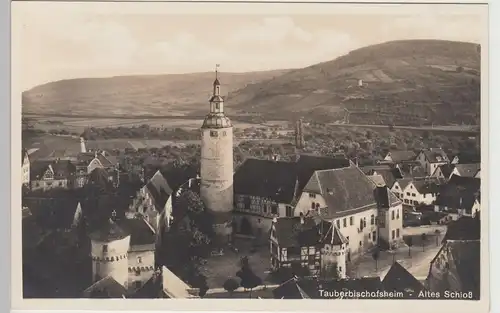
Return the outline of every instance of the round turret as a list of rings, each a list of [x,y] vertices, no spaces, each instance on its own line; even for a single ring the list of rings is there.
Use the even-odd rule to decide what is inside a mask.
[[[108,276],[112,276],[116,281],[126,287],[127,287],[128,275],[128,253],[130,242],[130,233],[125,231],[121,228],[111,219],[107,223],[89,235],[91,242],[91,251],[93,275],[93,281],[95,282]]]

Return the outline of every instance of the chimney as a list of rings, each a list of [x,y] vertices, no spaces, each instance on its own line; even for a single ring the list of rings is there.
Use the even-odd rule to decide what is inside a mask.
[[[188,179],[188,187],[191,188],[192,183],[192,179]]]
[[[388,190],[386,186],[377,186],[375,190],[378,209],[385,209],[389,208],[389,197]]]

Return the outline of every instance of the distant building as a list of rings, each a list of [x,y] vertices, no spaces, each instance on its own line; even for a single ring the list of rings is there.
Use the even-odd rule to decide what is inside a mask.
[[[452,175],[454,175],[466,177],[475,177],[478,172],[479,172],[481,164],[477,163],[472,163],[474,164],[456,164],[452,172],[449,177],[450,179]]]
[[[458,216],[464,216],[473,217],[481,210],[480,199],[480,179],[476,178],[453,175],[447,184],[442,186],[440,189],[439,195],[435,202],[435,210],[443,212],[454,212],[458,213]]]
[[[452,292],[471,293],[471,300],[479,300],[480,296],[480,269],[481,267],[480,240],[448,240],[442,247],[435,257],[431,262],[429,273],[426,280],[426,286],[429,291],[444,294],[445,291]]]
[[[159,170],[158,170],[144,186],[138,191],[136,196],[131,204],[127,213],[131,217],[139,216],[145,219],[153,228],[159,239],[164,231],[168,230],[172,220],[172,195],[173,191],[165,178]]]
[[[481,158],[480,154],[468,152],[463,152],[456,154],[453,158],[450,164],[466,164],[481,163]]]
[[[401,190],[399,194],[401,198],[405,205],[415,206],[424,205],[428,205],[433,204],[440,190],[440,186],[444,184],[446,180],[432,177],[427,178],[422,178],[407,180],[399,180],[399,186],[402,187],[406,183],[405,189],[400,189],[397,191]],[[397,186],[392,186],[396,189]]]
[[[74,187],[76,170],[75,166],[69,161],[60,160],[50,161],[41,161],[37,160],[32,163],[29,169],[31,189],[32,191],[39,190],[46,190],[59,188],[60,189],[70,189]]]
[[[29,155],[26,149],[22,149],[22,185],[29,186],[30,184],[30,162]]]
[[[115,157],[108,154],[104,151],[96,151],[90,152],[80,153],[77,157],[75,164],[76,168],[76,187],[83,187],[87,182],[89,174],[95,169],[98,168],[104,169],[109,175],[109,179],[115,183],[117,183],[118,177],[119,165],[117,160]]]
[[[336,278],[345,278],[346,272],[346,250],[347,240],[332,223],[310,217],[301,216],[299,217],[283,217],[275,219],[272,225],[270,234],[271,266],[274,271],[276,271],[283,267],[292,269],[297,268],[305,268],[310,274],[315,276],[332,274]],[[328,271],[336,271],[336,273],[328,273]]]
[[[442,179],[448,180],[451,176],[455,168],[455,164],[444,164],[439,166],[438,166],[434,172],[434,173],[430,176],[435,177]]]
[[[398,164],[402,162],[411,161],[415,160],[416,156],[416,155],[413,151],[409,150],[404,150],[406,151],[392,151],[388,152],[384,159],[384,161],[390,162],[396,164]]]
[[[429,149],[425,149],[421,150],[417,157],[417,159],[420,163],[425,170],[428,177],[433,174],[437,167],[444,164],[451,163],[447,155],[442,148],[431,148]]]
[[[368,176],[373,176],[378,175],[382,176],[384,183],[388,188],[392,188],[392,187],[396,180],[403,178],[403,174],[399,167],[395,166],[391,164],[378,164],[380,165],[368,166],[364,166],[360,167],[364,174]]]

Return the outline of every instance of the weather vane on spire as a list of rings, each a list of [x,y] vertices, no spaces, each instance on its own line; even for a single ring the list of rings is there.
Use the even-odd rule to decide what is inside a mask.
[[[215,72],[216,76],[217,79],[218,77],[217,78],[218,75],[218,70],[220,66],[220,64],[216,64]]]

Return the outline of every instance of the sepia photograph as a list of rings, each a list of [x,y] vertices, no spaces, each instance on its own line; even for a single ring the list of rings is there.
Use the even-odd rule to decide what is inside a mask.
[[[289,4],[215,3],[209,4],[40,2],[12,2],[12,109],[17,114],[19,152],[12,152],[13,159],[21,157],[22,168],[11,184],[20,190],[12,208],[13,245],[13,277],[19,301],[39,299],[214,299],[400,300],[457,300],[475,303],[488,300],[488,253],[486,244],[487,190],[481,179],[487,177],[486,141],[487,83],[488,6],[483,4]]]

